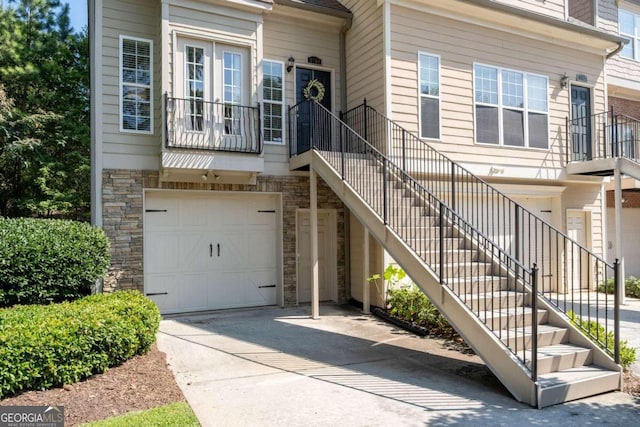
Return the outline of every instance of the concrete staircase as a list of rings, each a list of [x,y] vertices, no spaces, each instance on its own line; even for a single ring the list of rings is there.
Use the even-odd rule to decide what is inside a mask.
[[[518,400],[540,408],[621,388],[621,370],[606,353],[577,330],[562,313],[542,298],[537,298],[534,313],[531,288],[520,268],[487,240],[473,230],[453,213],[444,211],[445,207],[423,193],[405,177],[384,172],[379,159],[365,154],[346,154],[338,161],[334,152],[311,150],[310,166],[332,189],[360,221],[412,278],[514,396]],[[368,188],[386,188],[389,196],[385,199]],[[537,337],[537,358],[532,354],[534,330]],[[532,378],[532,364],[537,362],[537,377]]]

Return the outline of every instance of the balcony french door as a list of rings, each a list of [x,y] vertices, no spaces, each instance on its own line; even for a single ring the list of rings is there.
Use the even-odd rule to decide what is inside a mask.
[[[174,79],[174,90],[176,101],[172,104],[173,110],[167,113],[173,118],[172,137],[177,146],[228,151],[250,151],[258,139],[258,131],[254,125],[254,110],[247,107],[249,103],[249,60],[248,49],[239,47],[198,40],[179,38]]]

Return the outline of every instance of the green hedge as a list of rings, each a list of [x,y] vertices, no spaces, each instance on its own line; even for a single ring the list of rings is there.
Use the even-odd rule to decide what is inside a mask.
[[[72,302],[44,305],[17,306],[0,310],[0,398],[25,390],[39,390],[73,383],[97,373],[103,373],[110,367],[118,365],[136,355],[146,353],[155,341],[160,319],[158,308],[152,301],[136,291],[94,295]]]
[[[605,350],[605,347],[602,341],[606,341],[607,349],[613,355],[615,347],[615,339],[613,331],[606,332],[605,327],[599,323],[595,321],[582,318],[570,310],[567,314],[572,324],[579,327],[584,331],[588,331],[587,337],[589,338],[601,348]],[[626,371],[636,360],[636,349],[629,346],[627,340],[619,340],[620,364]]]
[[[640,279],[631,276],[625,280],[625,295],[628,297],[640,298]],[[604,292],[610,294],[614,294],[614,279],[608,279],[607,281],[599,285],[598,290],[600,292]]]
[[[85,223],[59,220],[27,219],[8,219],[0,218],[0,307],[7,307],[16,304],[40,304],[73,300],[90,294],[93,285],[105,275],[110,261],[109,244],[107,238],[102,230]]]

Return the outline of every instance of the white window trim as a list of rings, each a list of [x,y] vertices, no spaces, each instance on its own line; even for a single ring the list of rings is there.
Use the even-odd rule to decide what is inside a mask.
[[[283,79],[282,80],[282,101],[278,102],[264,99],[264,86],[262,88],[261,97],[262,101],[261,116],[261,131],[263,136],[265,135],[264,128],[265,121],[264,120],[264,110],[265,112],[264,104],[268,102],[269,103],[280,104],[282,107],[281,112],[282,134],[282,140],[281,142],[264,140],[264,144],[281,146],[285,144],[286,139],[285,106],[285,86],[286,74],[284,69],[285,65],[283,61],[281,61],[263,58],[262,77],[263,86],[264,84],[264,62],[276,63],[281,67]]]
[[[418,51],[417,72],[417,76],[418,108],[418,133],[421,139],[436,141],[440,141],[442,138],[442,98],[441,100],[442,89],[441,56],[427,52],[422,51]],[[438,96],[421,94],[420,57],[422,55],[434,57],[438,59]],[[422,136],[422,105],[421,98],[424,97],[438,99],[438,138],[429,137]]]
[[[509,68],[496,66],[478,62],[473,62],[473,90],[472,97],[473,95],[474,137],[474,143],[482,146],[543,151],[549,151],[551,148],[550,138],[551,126],[550,119],[549,80],[548,76]],[[499,139],[498,144],[485,143],[477,141],[477,126],[476,105],[498,107],[498,123]],[[497,74],[498,105],[479,102],[476,101],[476,66],[479,66],[496,69]],[[524,146],[504,145],[503,118],[502,109],[518,110],[523,112],[524,126]],[[519,73],[523,75],[523,102],[524,108],[510,107],[504,107],[502,98],[503,94],[502,89],[502,71],[507,71]],[[547,138],[548,144],[547,148],[533,147],[529,147],[529,131],[528,112],[547,115]],[[546,94],[547,100],[547,112],[528,108],[528,83],[527,76],[539,77],[545,79],[547,88]]]
[[[154,117],[155,113],[154,100],[154,84],[153,86],[154,78],[153,64],[154,60],[153,41],[154,40],[124,35],[119,35],[119,67],[118,71],[119,79],[118,85],[119,95],[119,102],[118,106],[119,110],[119,131],[123,133],[129,133],[147,135],[154,135]],[[146,131],[129,129],[124,129],[123,124],[123,51],[123,41],[124,39],[149,43],[150,53],[150,82],[149,86],[150,92],[150,130]]]
[[[640,23],[640,14],[636,12],[629,9],[619,8],[618,13],[618,34],[623,37],[630,39],[632,51],[632,58],[622,56],[622,50],[619,54],[619,57],[624,59],[633,61],[640,62],[640,55],[638,43],[640,40],[640,34],[638,34],[638,28],[635,24]],[[629,14],[633,16],[634,23],[633,26],[634,30],[634,34],[623,33],[620,28],[620,12],[624,12]]]

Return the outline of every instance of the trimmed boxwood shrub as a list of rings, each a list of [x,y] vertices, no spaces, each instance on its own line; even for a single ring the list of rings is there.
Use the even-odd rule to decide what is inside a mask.
[[[110,261],[109,245],[107,237],[101,229],[85,223],[61,220],[32,219],[28,218],[10,219],[0,218],[0,307],[6,307],[16,304],[38,304],[73,300],[90,294],[93,285],[105,275]]]
[[[72,302],[44,305],[16,306],[0,310],[0,399],[24,390],[39,390],[73,383],[97,373],[103,373],[110,367],[118,365],[136,355],[146,353],[155,341],[160,319],[159,310],[153,302],[137,291],[122,291],[109,294],[97,294]]]

